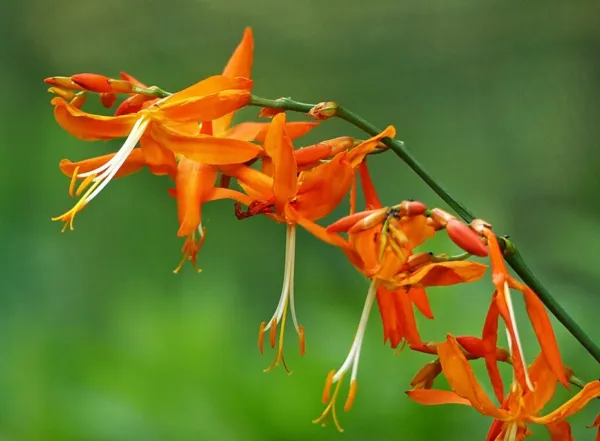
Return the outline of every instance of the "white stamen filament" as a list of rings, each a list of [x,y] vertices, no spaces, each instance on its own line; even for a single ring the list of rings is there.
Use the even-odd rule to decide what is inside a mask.
[[[290,306],[293,323],[297,333],[300,334],[300,329],[298,323],[295,309],[294,294],[294,280],[295,250],[296,226],[292,224],[287,226],[286,235],[286,248],[284,268],[284,277],[280,299],[274,314],[270,321],[265,326],[264,331],[269,330],[273,324],[281,324],[283,315],[287,309],[287,305]]]
[[[516,441],[516,437],[518,432],[518,428],[517,423],[510,423],[505,436],[505,441]]]
[[[83,201],[87,204],[99,194],[113,178],[125,162],[143,135],[150,121],[146,116],[142,116],[134,125],[130,133],[122,146],[116,154],[111,159],[101,166],[91,171],[78,174],[77,177],[82,178],[99,174],[93,180],[93,182],[102,181]]]
[[[352,367],[351,378],[351,382],[356,380],[357,373],[361,348],[367,325],[370,312],[371,311],[377,289],[377,281],[372,281],[367,295],[360,319],[356,334],[349,352],[346,359],[338,371],[334,375],[332,379],[332,384],[333,384],[340,380],[347,371]]]
[[[527,387],[532,391],[534,390],[533,384],[532,384],[527,370],[527,366],[525,361],[523,349],[520,338],[517,326],[510,290],[507,281],[504,284],[504,291],[510,319],[513,325],[513,331],[517,345],[517,348],[519,352],[524,365],[524,373]],[[510,335],[508,328],[507,329],[507,334],[511,356],[513,356],[513,350]],[[514,376],[514,370],[513,373]]]

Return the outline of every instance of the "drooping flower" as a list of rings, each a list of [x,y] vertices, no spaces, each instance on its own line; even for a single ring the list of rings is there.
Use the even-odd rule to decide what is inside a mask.
[[[264,147],[268,160],[262,171],[243,165],[221,166],[224,173],[235,178],[244,190],[253,200],[245,214],[239,213],[240,218],[264,213],[279,222],[287,223],[284,279],[279,302],[271,319],[261,324],[259,330],[259,348],[262,353],[264,334],[269,332],[271,347],[278,346],[276,358],[267,370],[281,363],[288,372],[283,353],[285,326],[289,309],[294,327],[299,336],[301,354],[305,352],[304,331],[297,321],[294,298],[294,261],[297,224],[301,226],[320,239],[335,245],[349,248],[349,244],[339,236],[325,232],[315,221],[329,214],[342,200],[348,192],[352,181],[352,170],[345,151],[338,153],[329,161],[299,173],[294,151],[285,114],[281,113],[274,117],[265,136]],[[277,343],[277,332],[279,328],[279,340]]]
[[[482,414],[494,418],[486,440],[521,441],[531,433],[527,424],[537,424],[546,426],[553,440],[572,440],[570,433],[570,426],[565,420],[570,416],[581,410],[593,398],[600,396],[600,380],[589,383],[576,395],[557,409],[543,416],[538,416],[554,394],[558,379],[548,364],[544,355],[540,354],[528,370],[528,377],[532,383],[533,389],[523,389],[518,381],[513,381],[510,393],[503,399],[500,407],[495,406],[477,380],[474,373],[458,343],[452,336],[448,336],[447,341],[439,345],[437,349],[443,372],[452,390],[414,389],[407,392],[410,398],[416,402],[425,405],[460,404],[473,407]]]

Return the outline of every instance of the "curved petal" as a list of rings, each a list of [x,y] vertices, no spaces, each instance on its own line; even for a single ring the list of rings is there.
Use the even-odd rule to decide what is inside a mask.
[[[420,215],[416,216],[409,216],[403,217],[399,220],[393,219],[391,223],[398,226],[398,228],[402,230],[406,236],[406,238],[409,242],[407,245],[408,248],[413,249],[421,245],[428,239],[434,237],[435,233],[435,229],[431,226],[427,224],[427,217]]]
[[[62,173],[71,178],[77,169],[77,173],[86,173],[92,171],[105,164],[114,157],[115,153],[109,154],[76,162],[72,162],[66,158],[60,161],[59,166]],[[115,175],[114,178],[122,177],[136,172],[142,168],[145,164],[144,156],[140,148],[134,148],[124,163],[119,169]]]
[[[205,194],[203,201],[204,202],[219,200],[224,199],[230,199],[248,206],[254,201],[248,196],[242,193],[232,189],[217,187],[213,187],[209,192]]]
[[[272,159],[273,181],[273,193],[275,197],[275,204],[277,213],[282,214],[284,210],[284,206],[296,195],[297,189],[297,169],[293,151],[293,147],[285,129],[285,123],[286,117],[284,113],[280,113],[274,117],[269,127],[264,144],[265,153]]]
[[[214,186],[216,178],[217,171],[214,167],[198,163],[183,157],[178,161],[175,183],[178,213],[178,218],[180,223],[180,227],[177,234],[181,237],[187,236],[193,233],[199,225],[201,220],[201,205],[204,198]]]
[[[534,387],[533,391],[526,390],[523,397],[524,406],[528,414],[533,415],[538,414],[550,400],[553,396],[556,389],[557,381],[556,376],[549,366],[542,352],[536,358],[528,370],[529,375]]]
[[[392,348],[396,348],[402,340],[402,336],[400,331],[397,326],[396,318],[396,314],[393,297],[393,293],[380,285],[377,289],[376,296],[378,307],[380,313],[383,329],[384,343],[389,340]]]
[[[394,138],[396,134],[395,128],[392,126],[388,126],[385,130],[378,134],[361,143],[350,151],[348,155],[348,159],[351,163],[353,168],[355,168],[362,162],[366,155],[373,151],[381,141],[384,137]]]
[[[248,141],[257,141],[261,143],[264,143],[270,123],[250,122],[243,122],[232,127],[220,136]],[[293,140],[304,135],[318,125],[318,123],[312,122],[287,122],[285,126],[289,139]]]
[[[396,320],[402,336],[410,345],[420,345],[422,342],[418,329],[411,301],[405,289],[401,288],[396,290],[392,294],[396,312]]]
[[[320,219],[333,211],[348,193],[353,181],[353,172],[348,161],[346,159],[346,153],[342,152],[337,155],[330,161],[320,165],[309,171],[303,172],[299,178],[300,184],[297,197],[294,203],[296,209],[304,216],[312,220]]]
[[[474,373],[463,353],[453,337],[448,336],[446,341],[438,346],[438,353],[442,366],[443,371],[452,389],[461,397],[467,399],[476,410],[485,415],[501,420],[506,420],[509,414],[505,411],[496,407],[484,391],[475,377]]]
[[[231,164],[243,163],[254,158],[260,153],[261,149],[259,146],[247,142],[199,134],[197,135],[187,135],[170,128],[157,124],[153,124],[151,134],[154,139],[164,147],[191,160],[202,163],[214,165]]]
[[[367,165],[366,159],[361,162],[358,168],[359,173],[361,180],[362,187],[366,205],[366,209],[374,209],[383,207],[377,194],[370,175]]]
[[[330,233],[323,227],[310,220],[307,219],[299,215],[296,219],[297,224],[301,226],[316,237],[321,240],[331,245],[339,247],[350,252],[354,251],[352,247],[349,242],[340,236],[334,233]]]
[[[549,432],[551,441],[574,441],[574,439],[571,432],[571,428],[570,424],[565,421],[561,421],[554,424],[550,424],[546,426]]]
[[[139,116],[136,114],[131,114],[119,116],[104,116],[91,114],[83,111],[78,108],[71,105],[61,98],[55,97],[51,102],[54,106],[54,113],[56,120],[60,126],[73,136],[83,140],[105,140],[122,137],[127,137]]]
[[[464,261],[451,261],[447,262],[438,262],[424,265],[406,276],[402,276],[398,281],[398,285],[413,285],[421,287],[434,286],[446,286],[461,283],[473,282],[481,278],[487,270],[487,266],[476,262]]]
[[[222,75],[215,75],[202,80],[197,83],[170,96],[160,105],[164,109],[169,109],[177,106],[186,101],[196,99],[226,91],[237,90],[237,89],[249,92],[252,88],[253,82],[247,78],[232,78]],[[199,119],[197,121],[211,120],[215,118]]]
[[[459,404],[462,405],[471,406],[471,402],[468,400],[459,396],[455,392],[443,390],[427,389],[414,389],[405,392],[409,397],[418,404],[427,405]]]
[[[577,394],[557,409],[543,417],[530,417],[529,420],[534,423],[547,425],[556,423],[562,421],[583,409],[587,404],[588,402],[597,397],[600,396],[600,380],[596,380],[585,385],[585,387]]]
[[[273,179],[257,170],[245,165],[226,165],[219,168],[225,175],[236,178],[239,184],[250,197],[255,200],[268,200],[273,198],[272,188],[273,186]]]
[[[483,356],[488,374],[497,399],[501,404],[504,398],[504,384],[498,366],[498,355],[497,351],[498,337],[498,321],[500,316],[496,301],[497,292],[494,292],[490,306],[484,322],[482,336]]]
[[[424,316],[429,319],[434,319],[434,317],[425,289],[421,288],[412,287],[409,288],[407,293],[411,301]]]
[[[248,104],[250,96],[250,91],[239,89],[232,89],[208,95],[188,99],[166,104],[157,103],[151,110],[154,110],[153,115],[155,119],[172,120],[180,122],[189,122],[210,121],[220,117],[228,113],[236,111]]]
[[[247,27],[245,30],[241,41],[234,51],[223,71],[223,75],[230,78],[242,77],[250,79],[253,60],[254,41],[251,28]],[[218,135],[224,132],[229,128],[234,115],[232,112],[212,122],[214,125],[214,133]]]

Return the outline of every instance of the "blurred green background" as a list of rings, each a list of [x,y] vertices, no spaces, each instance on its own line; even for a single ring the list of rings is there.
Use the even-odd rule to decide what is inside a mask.
[[[200,257],[201,275],[187,265],[177,277],[171,271],[180,259],[175,202],[165,193],[171,182],[144,172],[113,182],[77,219],[74,232],[60,233],[61,225],[49,219],[72,206],[67,191],[69,181],[56,167],[62,157],[77,160],[117,150],[119,142],[87,143],[69,137],[54,121],[43,77],[93,71],[115,77],[123,69],[144,81],[174,91],[220,71],[248,24],[255,32],[255,93],[267,97],[291,96],[302,101],[337,100],[379,125],[395,124],[399,136],[456,195],[500,232],[509,232],[541,279],[595,341],[600,342],[598,276],[600,165],[600,3],[593,1],[347,1],[54,0],[2,1],[0,17],[0,79],[2,90],[0,134],[2,267],[0,283],[0,441],[59,440],[310,440],[484,439],[490,420],[464,407],[421,408],[403,395],[414,372],[431,358],[406,351],[398,356],[383,345],[379,313],[373,311],[361,358],[357,399],[350,413],[341,415],[344,435],[310,423],[323,409],[320,399],[325,376],[345,360],[368,286],[339,252],[300,231],[296,262],[297,310],[307,336],[307,354],[301,359],[291,331],[286,353],[292,376],[279,369],[263,374],[275,353],[258,354],[256,338],[259,323],[270,318],[277,304],[282,280],[285,227],[260,217],[237,222],[230,202],[215,202],[204,209],[208,238]],[[429,290],[436,321],[420,320],[422,337],[431,340],[442,340],[446,332],[479,335],[491,293],[489,279],[467,287]],[[370,160],[384,204],[415,197],[432,206],[445,206],[409,169],[390,153]],[[560,325],[555,326],[565,360],[584,379],[598,378],[600,368]],[[339,121],[327,121],[297,145],[342,135],[363,135]],[[596,401],[571,420],[576,440],[592,440],[594,433],[585,427],[600,409]],[[537,348],[520,302],[518,311],[530,360]],[[443,236],[428,246],[434,252],[455,250]],[[534,439],[548,439],[544,427],[533,427]],[[571,395],[562,390],[555,404]]]

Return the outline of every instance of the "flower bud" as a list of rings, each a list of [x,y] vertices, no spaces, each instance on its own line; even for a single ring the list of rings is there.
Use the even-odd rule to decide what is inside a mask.
[[[461,248],[471,254],[481,257],[486,257],[488,254],[488,250],[482,241],[481,238],[475,231],[465,224],[458,220],[453,218],[448,221],[446,227],[446,231],[450,239]]]
[[[114,92],[110,84],[110,78],[102,75],[90,73],[83,73],[71,76],[71,80],[75,83],[80,86],[84,89],[92,92],[101,93],[105,93]]]
[[[402,201],[399,206],[399,212],[400,216],[415,216],[424,214],[427,209],[426,205],[419,201]]]
[[[318,120],[325,120],[330,118],[336,115],[339,108],[338,104],[329,100],[328,102],[322,102],[313,107],[307,114]]]
[[[484,236],[484,231],[486,230],[490,230],[492,227],[492,225],[486,221],[482,219],[475,219],[470,223],[471,227],[475,232],[481,236]]]
[[[432,261],[432,257],[431,253],[425,252],[421,252],[412,255],[408,258],[407,263],[411,270],[431,262]]]
[[[414,377],[409,384],[414,388],[419,389],[429,389],[432,387],[435,380],[438,375],[442,372],[441,360],[437,359],[433,361],[428,363],[421,368]]]
[[[128,81],[116,79],[109,79],[109,83],[114,93],[130,93],[132,92],[134,88],[134,84]]]
[[[84,93],[78,93],[70,102],[70,103],[73,107],[80,108],[84,105],[85,102],[87,97],[87,93],[83,92]]]
[[[331,145],[332,149],[331,155],[333,156],[343,151],[346,151],[353,147],[355,143],[355,138],[348,136],[340,137],[325,141],[326,144]]]
[[[431,211],[430,217],[432,218],[434,222],[442,227],[442,228],[447,226],[446,225],[450,219],[455,219],[455,217],[443,210],[439,208],[435,208],[431,210]]]
[[[351,234],[366,230],[378,225],[382,223],[386,218],[388,209],[384,207],[384,208],[373,210],[366,216],[360,220],[355,223],[347,232]]]
[[[326,143],[317,144],[300,148],[294,151],[294,157],[296,161],[298,167],[304,167],[318,165],[318,162],[331,156],[332,149],[331,146]]]
[[[100,100],[104,107],[109,108],[111,108],[114,104],[116,100],[116,94],[114,93],[104,93],[100,94]]]

